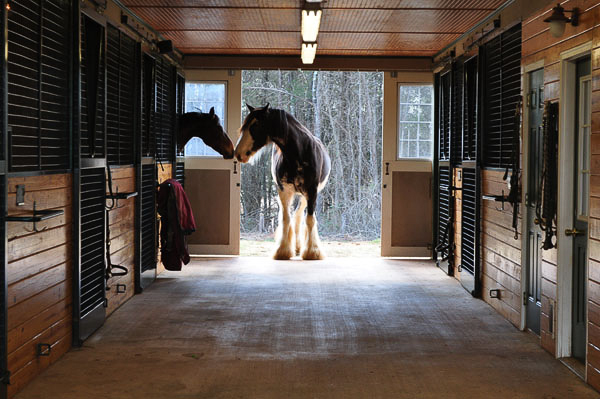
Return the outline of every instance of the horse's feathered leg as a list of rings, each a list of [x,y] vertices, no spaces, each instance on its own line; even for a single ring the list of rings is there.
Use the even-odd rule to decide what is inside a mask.
[[[295,191],[292,185],[283,185],[284,190],[278,191],[279,197],[279,225],[277,231],[278,248],[274,254],[273,258],[277,260],[289,260],[294,254],[293,249],[294,235],[294,231],[291,225],[290,208],[291,203],[295,195]]]
[[[294,217],[295,244],[296,255],[300,255],[302,248],[302,244],[306,239],[305,230],[302,222],[303,222],[304,211],[307,205],[306,198],[301,194],[297,209],[295,210]]]
[[[314,215],[317,197],[316,187],[314,191],[307,194],[307,213],[306,217],[307,239],[306,246],[302,255],[303,260],[319,260],[324,258],[325,256],[319,245],[319,238],[317,226],[317,221],[315,215]]]

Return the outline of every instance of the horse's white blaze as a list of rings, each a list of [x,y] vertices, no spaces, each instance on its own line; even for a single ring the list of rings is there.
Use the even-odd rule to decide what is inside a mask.
[[[254,144],[254,141],[250,133],[249,129],[256,121],[255,119],[249,124],[247,129],[242,130],[235,149],[235,156],[240,162],[245,163],[249,161],[253,154],[247,155],[248,152],[251,152]]]

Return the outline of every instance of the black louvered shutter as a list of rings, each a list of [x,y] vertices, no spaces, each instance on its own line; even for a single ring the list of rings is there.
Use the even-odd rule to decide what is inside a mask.
[[[438,183],[437,196],[437,227],[436,241],[437,263],[440,268],[450,275],[453,271],[453,251],[454,233],[453,225],[454,221],[453,206],[454,197],[452,193],[452,178],[451,174],[453,169],[449,166],[445,165],[439,165],[437,172],[437,179]]]
[[[463,114],[462,157],[463,161],[477,161],[478,141],[477,127],[478,115],[477,95],[478,79],[478,70],[477,57],[473,57],[464,63],[463,74],[464,79],[463,110]]]
[[[179,117],[183,114],[185,105],[185,78],[181,75],[177,73],[176,80],[176,109],[175,132],[175,146],[176,150],[181,143],[177,143],[177,132],[179,128]],[[179,155],[183,156],[183,154],[175,154]]]
[[[156,168],[154,164],[142,165],[142,181],[141,204],[141,269],[142,273],[149,270],[156,268],[157,258],[157,248],[158,244],[157,240],[156,227],[157,222],[156,213],[156,175]]]
[[[81,132],[81,158],[103,158],[105,154],[105,111],[106,95],[105,91],[106,69],[105,62],[106,58],[105,49],[105,28],[89,17],[82,14],[81,21],[81,120],[80,128]]]
[[[175,141],[174,136],[174,120],[176,108],[175,81],[175,69],[166,59],[162,58],[156,62],[156,118],[157,128],[156,137],[157,159],[164,162],[171,162],[174,160],[175,150],[174,145]]]
[[[105,281],[105,196],[106,188],[104,168],[90,168],[81,170],[81,187],[80,191],[81,199],[80,207],[81,217],[81,225],[80,229],[81,239],[81,246],[80,299],[80,327],[79,338],[83,340],[102,324],[104,317]],[[103,317],[97,317],[98,312]]]
[[[141,128],[142,156],[149,157],[154,157],[155,153],[155,132],[156,128],[155,124],[156,96],[155,78],[156,72],[156,60],[148,54],[144,54],[142,58],[142,124]]]
[[[70,2],[65,0],[47,0],[43,2],[22,0],[11,1],[11,10],[8,15],[8,123],[10,127],[9,144],[9,170],[14,171],[62,170],[70,167],[69,145],[70,131],[70,79],[69,75],[70,59]]]
[[[180,183],[182,187],[184,187],[185,175],[185,163],[183,162],[177,162],[176,164],[175,179]]]
[[[512,146],[512,138],[515,133],[514,118],[515,111],[520,98],[520,86],[521,78],[520,74],[521,52],[521,25],[518,24],[484,45],[484,64],[485,78],[484,93],[485,105],[484,112],[483,167],[495,167],[502,168],[510,165]]]
[[[462,129],[463,125],[462,121],[463,103],[463,62],[459,60],[452,63],[451,113],[451,135],[450,139],[451,151],[450,158],[453,165],[460,164],[462,160]]]
[[[479,296],[480,292],[480,258],[479,254],[480,242],[480,205],[479,168],[463,168],[462,191],[461,242],[461,283],[475,296]]]
[[[451,72],[447,72],[439,77],[439,85],[438,122],[438,130],[439,155],[438,157],[440,161],[450,161],[451,129]]]
[[[107,148],[107,162],[112,165],[131,165],[134,161],[134,146],[136,91],[135,81],[136,77],[136,52],[137,46],[136,41],[110,24],[107,27]]]

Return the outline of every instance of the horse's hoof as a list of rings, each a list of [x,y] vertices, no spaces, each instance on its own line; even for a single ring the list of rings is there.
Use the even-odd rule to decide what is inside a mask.
[[[307,260],[321,260],[325,257],[322,251],[317,247],[313,247],[311,248],[307,248],[302,255],[302,259]]]
[[[273,259],[278,260],[290,260],[293,255],[291,248],[287,247],[279,247],[273,256]]]

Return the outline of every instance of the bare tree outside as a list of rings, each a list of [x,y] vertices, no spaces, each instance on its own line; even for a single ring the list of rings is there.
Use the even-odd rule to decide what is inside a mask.
[[[382,108],[383,100],[383,74],[375,72],[285,71],[276,70],[272,71],[243,71],[242,96],[244,102],[256,107],[270,103],[271,108],[279,108],[288,111],[324,142],[331,157],[332,169],[328,184],[320,194],[317,209],[320,236],[325,240],[352,241],[376,240],[380,238],[381,206]],[[241,207],[241,237],[269,237],[277,226],[277,191],[271,176],[270,168],[271,146],[257,155],[253,163],[242,165]],[[244,105],[243,118],[249,113]]]

